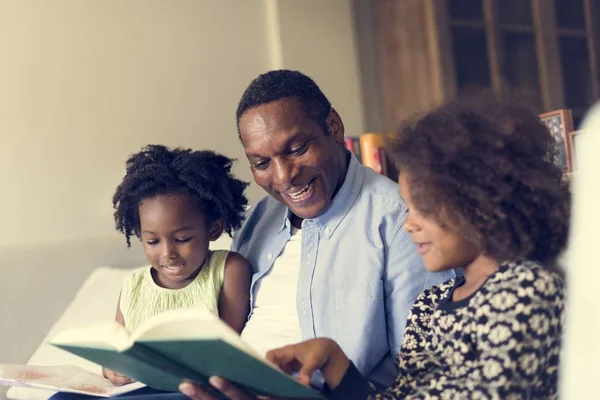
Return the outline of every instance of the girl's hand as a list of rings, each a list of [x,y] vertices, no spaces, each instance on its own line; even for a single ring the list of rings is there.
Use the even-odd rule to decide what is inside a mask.
[[[228,399],[235,400],[257,400],[255,396],[248,395],[234,385],[218,377],[210,377],[209,382],[213,388],[225,395]],[[214,391],[209,388],[201,386],[189,381],[186,381],[179,385],[179,390],[184,394],[193,400],[218,400],[219,398],[215,395]]]
[[[102,370],[104,377],[108,379],[113,385],[117,386],[121,386],[134,382],[132,379],[107,368],[103,368]]]
[[[286,399],[270,398],[259,396],[258,397],[247,394],[233,384],[219,377],[214,376],[209,379],[210,386],[231,400],[286,400]],[[201,386],[189,381],[185,381],[180,384],[179,388],[181,392],[193,400],[220,400],[216,397],[213,389]]]
[[[350,365],[350,362],[337,343],[330,339],[319,338],[309,340],[298,344],[286,346],[282,348],[273,350],[266,354],[267,359],[274,363],[287,373],[292,374],[298,372],[300,381],[306,385],[309,385],[310,377],[315,370],[320,369],[329,388],[333,390],[338,386],[347,370]]]

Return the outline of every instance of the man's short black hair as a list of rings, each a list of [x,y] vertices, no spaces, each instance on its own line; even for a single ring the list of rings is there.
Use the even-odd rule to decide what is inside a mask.
[[[238,133],[239,134],[239,123],[241,118],[245,112],[255,107],[281,99],[291,97],[298,98],[305,109],[307,115],[313,118],[324,128],[324,133],[328,132],[327,125],[327,121],[331,108],[331,103],[312,79],[298,71],[286,70],[274,70],[260,75],[252,81],[244,93],[238,105],[236,114]]]

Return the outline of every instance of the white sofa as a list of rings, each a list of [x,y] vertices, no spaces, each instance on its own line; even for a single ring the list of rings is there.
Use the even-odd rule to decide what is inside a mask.
[[[115,234],[110,236],[51,243],[24,245],[0,249],[0,311],[2,318],[0,333],[0,363],[25,364],[34,356],[32,362],[48,362],[48,356],[59,350],[43,344],[53,326],[62,328],[67,324],[110,318],[114,315],[120,282],[127,269],[138,267],[147,264],[140,244],[135,240],[130,250],[126,246],[124,238]],[[210,246],[214,249],[229,249],[231,239],[226,235]],[[0,387],[0,399],[6,399],[6,388]],[[98,268],[107,266],[114,268]]]

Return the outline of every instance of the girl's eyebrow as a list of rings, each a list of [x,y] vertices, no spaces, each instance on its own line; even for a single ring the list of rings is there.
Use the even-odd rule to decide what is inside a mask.
[[[172,232],[175,233],[182,231],[190,230],[194,230],[194,227],[192,226],[186,226],[182,227]]]
[[[192,226],[184,226],[173,231],[170,233],[177,233],[182,231],[193,230],[194,230],[194,227]],[[155,232],[147,230],[143,230],[142,234],[143,233],[150,234],[155,234]]]

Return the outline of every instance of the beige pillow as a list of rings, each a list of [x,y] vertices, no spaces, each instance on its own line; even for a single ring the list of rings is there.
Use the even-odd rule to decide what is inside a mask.
[[[75,365],[92,372],[101,373],[101,367],[84,359],[52,346],[48,342],[56,333],[67,328],[87,323],[103,320],[114,320],[118,297],[124,277],[131,270],[109,267],[99,267],[90,275],[60,318],[54,325],[26,364],[33,365]],[[7,394],[9,399],[49,399],[55,392],[32,389],[12,387]]]

